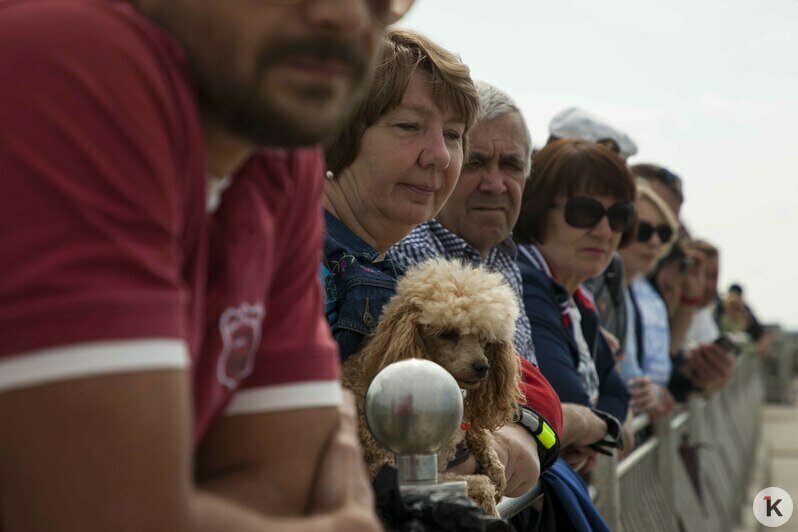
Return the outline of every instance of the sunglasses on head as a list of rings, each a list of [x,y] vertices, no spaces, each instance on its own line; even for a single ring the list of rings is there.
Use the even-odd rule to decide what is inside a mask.
[[[666,224],[662,224],[655,226],[648,222],[640,220],[638,224],[637,237],[637,242],[648,242],[652,237],[655,232],[663,244],[667,244],[673,236],[674,232],[670,226]]]
[[[605,215],[608,219],[610,227],[614,232],[624,232],[631,228],[635,217],[635,205],[631,202],[618,202],[605,209],[602,203],[595,199],[588,197],[571,197],[564,203],[564,213],[566,222],[570,225],[577,228],[591,228],[597,225]],[[554,207],[561,207],[555,203]]]

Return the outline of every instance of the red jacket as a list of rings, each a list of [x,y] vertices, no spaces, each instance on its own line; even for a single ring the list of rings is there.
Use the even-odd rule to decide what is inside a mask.
[[[561,404],[558,396],[549,383],[539,370],[539,369],[525,359],[521,358],[522,366],[522,380],[521,387],[526,399],[526,404],[537,412],[554,428],[558,435],[561,435],[562,425],[562,413]]]

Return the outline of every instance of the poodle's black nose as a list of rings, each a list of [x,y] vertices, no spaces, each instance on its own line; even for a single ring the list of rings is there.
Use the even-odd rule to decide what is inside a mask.
[[[488,370],[490,366],[487,362],[483,361],[479,361],[472,364],[472,367],[476,373],[477,373],[481,376],[485,374]]]

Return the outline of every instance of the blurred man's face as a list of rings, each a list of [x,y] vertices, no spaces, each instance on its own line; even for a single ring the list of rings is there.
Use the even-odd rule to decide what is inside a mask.
[[[292,146],[316,143],[323,139],[345,119],[364,88],[377,53],[384,25],[373,13],[377,3],[357,0],[137,0],[140,10],[179,40],[187,54],[198,100],[206,122],[226,129],[239,137],[260,145],[273,146]]]
[[[517,113],[507,113],[494,119],[477,123],[469,133],[469,145],[470,155],[453,192],[436,218],[445,227],[465,240],[484,256],[495,246],[508,237],[519,216],[521,196],[526,182],[525,168],[528,157],[522,121]]]

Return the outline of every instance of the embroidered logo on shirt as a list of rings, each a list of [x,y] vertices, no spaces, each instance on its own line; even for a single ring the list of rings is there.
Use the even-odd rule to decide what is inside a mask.
[[[222,349],[217,364],[217,377],[220,383],[230,389],[234,389],[240,381],[247,377],[253,370],[255,355],[260,345],[262,329],[262,323],[265,313],[263,305],[243,303],[240,307],[230,307],[223,312],[219,320],[219,326],[222,343]]]

